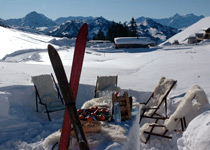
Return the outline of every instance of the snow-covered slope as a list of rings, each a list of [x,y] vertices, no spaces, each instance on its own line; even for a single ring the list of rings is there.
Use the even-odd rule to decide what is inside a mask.
[[[181,32],[175,35],[163,43],[163,44],[168,42],[172,43],[175,41],[173,40],[178,40],[180,44],[181,43],[185,43],[187,42],[187,38],[190,36],[196,35],[194,34],[196,33],[203,32],[203,29],[206,29],[210,27],[210,17],[206,17],[202,19],[197,22],[184,30]]]
[[[5,55],[10,54],[16,51],[25,51],[23,50],[30,51],[45,50],[46,52],[47,45],[51,43],[55,45],[61,45],[58,43],[63,43],[64,47],[66,44],[64,43],[72,43],[70,39],[57,38],[50,36],[35,34],[20,31],[10,28],[5,28],[0,26],[0,42],[1,40],[0,49],[0,59],[2,59]],[[62,41],[64,42],[61,42]]]
[[[171,92],[169,96],[171,100],[169,111],[171,114],[180,100],[188,90],[191,85],[196,84],[203,88],[210,100],[210,86],[209,78],[210,70],[208,69],[210,65],[210,43],[206,42],[199,45],[191,45],[167,46],[148,49],[114,49],[109,44],[101,46],[100,44],[88,47],[87,46],[77,100],[77,107],[80,108],[85,101],[93,98],[95,85],[97,76],[106,75],[118,75],[118,86],[123,89],[136,98],[138,102],[146,100],[148,96],[153,90],[159,79],[163,76],[177,80],[177,87]],[[0,148],[9,150],[18,149],[36,149],[43,150],[43,140],[50,134],[56,131],[62,127],[62,123],[63,111],[51,114],[52,122],[49,122],[45,113],[41,112],[36,113],[34,88],[31,82],[31,76],[48,73],[53,73],[48,56],[47,51],[34,51],[34,56],[38,56],[32,60],[27,50],[15,55],[10,55],[10,58],[0,61],[0,68],[1,73],[0,84]],[[195,127],[200,132],[197,138],[202,139],[203,135],[210,140],[210,136],[204,133],[209,131],[208,122],[209,116],[206,112],[196,119],[200,120],[204,118],[205,125],[201,126],[197,126],[197,121],[192,121],[185,133],[173,134],[173,139],[169,141],[166,139],[152,137],[150,142],[146,145],[139,141],[139,148],[145,150],[154,149],[152,150],[169,149],[173,150],[182,149],[187,149],[189,145],[195,137],[188,136],[193,135]],[[1,57],[8,54],[19,51],[21,49],[29,49],[42,48],[46,50],[48,42],[53,37],[48,37],[41,35],[26,34],[15,30],[0,27],[1,32],[0,37],[1,42],[0,47]],[[58,51],[63,61],[68,78],[70,73],[74,47],[63,48]],[[196,141],[197,145],[206,146],[210,145],[205,139],[200,141]],[[196,148],[194,145],[192,148]]]
[[[46,47],[48,43],[47,42],[54,38],[52,37],[40,35],[31,34],[23,32],[18,31],[10,28],[6,28],[0,27],[0,39],[1,43],[0,50],[1,51],[0,56],[1,59],[6,55],[18,50],[31,49],[46,49]]]

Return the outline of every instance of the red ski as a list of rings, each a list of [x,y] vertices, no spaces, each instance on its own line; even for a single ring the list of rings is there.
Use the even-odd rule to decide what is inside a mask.
[[[88,142],[87,141],[81,124],[77,110],[76,106],[75,101],[72,94],[68,81],[66,75],[62,62],[58,53],[54,47],[50,45],[48,45],[48,52],[51,62],[53,68],[60,88],[65,102],[66,107],[70,116],[74,131],[75,132],[78,143],[79,146],[81,150],[89,150]]]
[[[72,92],[72,95],[75,102],[76,100],[78,89],[79,83],[82,67],[85,51],[86,44],[88,32],[88,26],[87,24],[83,24],[79,31],[76,42],[74,55],[71,72],[69,85]],[[68,112],[67,108],[66,107],[65,111],[63,124],[60,141],[59,150],[67,150],[69,145],[70,134],[71,126],[71,119]]]

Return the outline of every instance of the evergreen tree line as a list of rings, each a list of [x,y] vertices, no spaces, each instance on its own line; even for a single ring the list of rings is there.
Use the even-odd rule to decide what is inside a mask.
[[[119,37],[134,37],[138,36],[137,33],[137,27],[134,17],[133,19],[132,17],[131,22],[130,26],[129,26],[125,24],[120,23],[122,22],[117,23],[113,21],[106,34],[106,37],[103,31],[102,32],[102,27],[98,32],[98,33],[94,38],[93,36],[93,40],[108,40],[113,42],[114,40],[114,38]]]

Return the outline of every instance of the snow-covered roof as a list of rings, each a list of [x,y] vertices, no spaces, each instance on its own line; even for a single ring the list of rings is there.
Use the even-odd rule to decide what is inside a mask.
[[[153,41],[148,37],[118,37],[114,39],[115,44],[144,44],[144,45],[156,43]]]
[[[91,41],[87,41],[90,43],[112,43],[108,40],[89,40]]]

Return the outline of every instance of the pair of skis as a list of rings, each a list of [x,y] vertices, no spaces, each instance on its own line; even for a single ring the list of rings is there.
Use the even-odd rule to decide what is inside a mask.
[[[76,134],[77,140],[79,144],[80,149],[83,150],[89,150],[89,147],[84,133],[80,122],[75,103],[77,94],[82,66],[84,57],[87,38],[88,31],[88,27],[87,24],[83,24],[79,31],[76,42],[74,55],[70,79],[70,83],[68,83],[68,82],[64,68],[61,60],[59,56],[59,55],[54,47],[50,45],[48,45],[48,51],[51,62],[53,68],[61,90],[63,96],[65,101],[66,107],[64,117],[63,125],[62,129],[60,142],[59,146],[59,150],[67,150],[69,145],[69,141],[71,129],[71,123],[73,126],[73,128]]]

